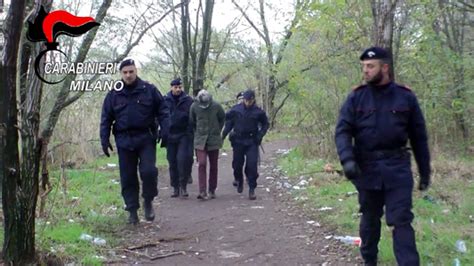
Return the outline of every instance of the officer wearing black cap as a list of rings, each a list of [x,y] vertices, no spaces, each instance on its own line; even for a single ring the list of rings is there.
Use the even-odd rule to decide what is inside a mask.
[[[181,195],[183,197],[188,197],[187,186],[189,180],[190,182],[193,160],[193,130],[191,125],[189,122],[189,115],[191,104],[193,103],[193,99],[183,91],[182,83],[180,78],[176,78],[170,82],[171,88],[165,97],[165,101],[170,111],[170,126],[167,144],[167,157],[169,164],[170,181],[173,188],[174,189],[171,197],[177,197]]]
[[[411,225],[414,216],[412,212],[412,191],[414,183],[410,165],[410,153],[406,145],[409,140],[419,170],[420,178],[418,190],[426,190],[430,184],[430,156],[425,121],[415,94],[408,88],[392,81],[389,76],[390,64],[390,56],[386,49],[378,47],[371,47],[363,52],[360,58],[366,84],[359,86],[352,91],[342,106],[336,128],[335,139],[338,153],[345,175],[357,187],[361,214],[360,235],[362,244],[360,250],[366,265],[376,265],[381,226],[381,218],[385,209],[386,221],[388,225],[393,227],[393,242],[395,255],[398,265],[419,265],[419,255],[416,247],[414,230]]]
[[[161,94],[155,86],[137,77],[137,70],[133,58],[122,61],[119,68],[124,87],[121,91],[114,90],[110,91],[105,98],[102,110],[100,129],[101,144],[104,154],[109,157],[109,151],[112,147],[109,140],[111,128],[114,135],[118,153],[121,179],[121,190],[129,216],[129,223],[135,224],[139,222],[137,211],[140,207],[139,200],[139,183],[137,173],[137,167],[142,181],[142,196],[144,200],[145,219],[153,222],[155,215],[152,204],[153,198],[158,195],[157,184],[158,171],[156,165],[157,120],[162,134],[162,145],[166,142],[169,124],[169,111]]]
[[[243,168],[245,162],[245,174],[247,178],[249,189],[249,199],[256,200],[255,189],[257,185],[258,172],[259,148],[263,138],[269,128],[269,124],[267,116],[265,112],[255,104],[255,92],[250,89],[243,92],[243,102],[232,107],[226,114],[226,120],[222,136],[223,140],[233,130],[232,134],[228,136],[233,149],[233,160],[232,165],[234,173],[234,177],[237,182],[237,193],[243,193]]]

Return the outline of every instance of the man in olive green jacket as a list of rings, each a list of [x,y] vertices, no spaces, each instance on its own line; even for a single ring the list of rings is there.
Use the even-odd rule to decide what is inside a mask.
[[[190,124],[194,131],[194,145],[198,162],[198,169],[199,189],[200,193],[198,198],[203,200],[207,198],[206,190],[207,186],[206,170],[207,168],[207,157],[209,157],[210,170],[209,177],[209,195],[211,199],[215,198],[215,191],[217,187],[218,163],[219,149],[222,147],[223,141],[221,137],[221,132],[225,122],[225,113],[223,107],[212,99],[212,95],[207,90],[201,90],[197,95],[195,101],[191,106],[190,111]]]

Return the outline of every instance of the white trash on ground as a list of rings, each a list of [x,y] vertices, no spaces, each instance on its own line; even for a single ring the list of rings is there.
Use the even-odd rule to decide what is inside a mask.
[[[84,233],[82,233],[79,238],[79,239],[83,240],[88,241],[96,245],[98,245],[102,246],[106,244],[106,240],[98,237],[94,237],[88,234]]]
[[[348,236],[335,236],[334,238],[346,244],[352,245],[361,246],[361,239],[360,237]]]
[[[461,240],[457,240],[455,246],[456,246],[456,250],[461,253],[466,253],[467,251],[467,249],[465,241]]]

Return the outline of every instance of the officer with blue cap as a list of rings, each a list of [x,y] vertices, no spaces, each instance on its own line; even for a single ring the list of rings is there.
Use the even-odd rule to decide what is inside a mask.
[[[233,167],[235,183],[237,183],[237,193],[243,193],[243,169],[245,163],[245,173],[249,188],[249,200],[256,200],[255,189],[257,186],[259,151],[259,147],[269,127],[269,123],[266,113],[255,104],[255,92],[249,88],[243,94],[243,102],[232,107],[226,114],[226,120],[222,136],[223,140],[231,132],[229,137],[233,150],[233,156],[232,167]]]
[[[182,82],[180,78],[176,78],[170,82],[171,89],[165,97],[165,101],[170,111],[170,126],[167,144],[167,159],[169,163],[169,168],[171,187],[173,187],[173,192],[171,197],[188,197],[187,184],[192,180],[191,175],[193,160],[193,130],[191,125],[189,122],[189,114],[193,99],[187,94],[183,90]]]
[[[430,156],[425,121],[416,96],[408,87],[395,83],[389,76],[391,60],[389,52],[382,47],[372,47],[365,50],[360,57],[365,84],[356,87],[349,95],[341,108],[336,128],[335,139],[338,153],[345,175],[357,188],[361,214],[360,229],[361,244],[360,251],[366,265],[377,265],[378,247],[381,229],[381,218],[385,211],[387,225],[393,227],[393,243],[395,255],[398,265],[420,265],[419,256],[416,246],[414,229],[411,225],[414,217],[412,210],[412,191],[414,184],[410,160],[410,154],[407,144],[409,140],[420,175],[418,190],[426,190],[430,184]]]
[[[139,182],[137,172],[139,172],[142,183],[142,191],[145,219],[153,222],[155,215],[152,204],[153,200],[158,194],[157,184],[158,180],[158,171],[156,167],[156,144],[158,137],[158,121],[162,137],[162,146],[165,145],[168,133],[169,121],[169,111],[161,94],[155,86],[137,77],[137,70],[134,59],[127,59],[121,62],[119,69],[125,88],[119,91],[111,90],[105,97],[102,109],[100,129],[100,134],[102,149],[105,155],[109,157],[109,149],[113,150],[109,139],[112,128],[117,148],[120,169],[121,191],[129,216],[128,222],[136,225],[139,221],[137,211],[140,207],[139,198]]]

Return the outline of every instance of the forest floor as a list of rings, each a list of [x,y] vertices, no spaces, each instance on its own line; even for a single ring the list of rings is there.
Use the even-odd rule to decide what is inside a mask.
[[[356,248],[342,244],[333,238],[334,232],[305,214],[302,208],[298,207],[287,193],[282,193],[277,184],[276,161],[281,151],[288,150],[297,144],[290,141],[275,141],[263,144],[265,151],[261,152],[260,175],[256,192],[257,200],[248,200],[248,187],[244,186],[244,192],[240,195],[232,185],[233,177],[231,164],[232,160],[232,151],[220,150],[218,188],[216,192],[216,199],[200,200],[196,199],[198,192],[196,166],[193,170],[193,184],[189,185],[189,198],[170,198],[171,190],[166,170],[160,172],[159,196],[154,202],[156,217],[154,222],[146,222],[140,212],[142,221],[136,226],[128,225],[117,233],[122,240],[116,248],[116,258],[109,258],[108,264],[203,265],[227,265],[242,264],[261,265],[265,264],[280,265],[355,265],[362,263]]]

